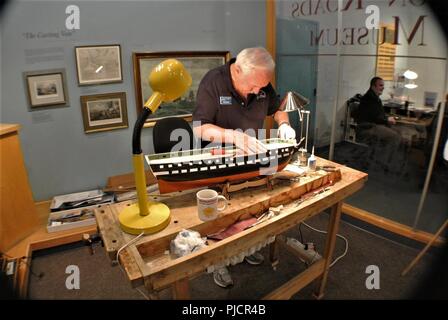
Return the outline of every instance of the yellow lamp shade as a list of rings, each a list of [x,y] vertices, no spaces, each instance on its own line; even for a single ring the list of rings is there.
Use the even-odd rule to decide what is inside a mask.
[[[167,59],[158,64],[151,72],[148,79],[150,85],[154,92],[159,92],[162,96],[162,102],[170,102],[177,99],[184,94],[191,84],[192,80],[190,75],[182,64],[178,60],[172,59]]]

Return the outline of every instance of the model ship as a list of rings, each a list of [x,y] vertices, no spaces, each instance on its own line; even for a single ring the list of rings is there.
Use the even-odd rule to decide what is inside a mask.
[[[276,139],[261,140],[267,150],[267,153],[248,155],[241,154],[234,148],[225,148],[217,150],[216,148],[196,149],[177,152],[162,153],[150,155],[146,155],[146,160],[158,182],[159,190],[161,194],[197,188],[231,182],[246,181],[262,175],[269,175],[282,170],[290,161],[298,146],[295,140],[288,141]]]

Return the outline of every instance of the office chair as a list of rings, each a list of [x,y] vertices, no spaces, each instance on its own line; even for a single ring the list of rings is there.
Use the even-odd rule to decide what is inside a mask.
[[[153,137],[154,153],[162,153],[174,151],[188,150],[194,148],[194,138],[192,129],[188,122],[184,118],[176,117],[166,117],[168,118],[163,118],[157,121],[153,129]],[[182,130],[174,131],[177,129],[181,129]]]
[[[346,101],[346,112],[344,132],[344,140],[348,142],[356,144],[367,147],[367,145],[359,141],[356,136],[356,130],[358,126],[358,120],[360,100],[363,96],[361,94],[357,94]]]
[[[364,170],[368,169],[369,165],[369,159],[373,153],[374,150],[368,144],[361,140],[357,136],[358,118],[360,101],[362,97],[362,94],[357,94],[352,97],[346,101],[345,105],[346,107],[346,111],[344,133],[344,141],[349,142],[351,146],[350,151],[349,161],[351,165],[360,169]]]

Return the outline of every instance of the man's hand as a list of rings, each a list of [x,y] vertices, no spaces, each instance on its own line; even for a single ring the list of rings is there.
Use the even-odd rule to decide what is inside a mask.
[[[288,124],[286,123],[282,123],[278,129],[277,134],[279,138],[286,140],[295,139],[296,135],[296,133],[294,129]]]
[[[246,134],[240,131],[234,131],[234,138],[233,143],[236,147],[240,149],[246,154],[254,154],[265,153],[268,151],[267,150],[263,144],[257,139]]]
[[[393,116],[389,116],[387,119],[388,123],[393,125],[396,124],[396,121],[394,117]]]

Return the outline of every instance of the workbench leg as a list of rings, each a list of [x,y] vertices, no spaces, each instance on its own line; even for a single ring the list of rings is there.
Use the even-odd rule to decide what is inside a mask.
[[[269,248],[269,257],[271,265],[274,271],[276,271],[277,267],[277,266],[279,263],[279,244],[277,238],[273,241],[275,242],[270,243]]]
[[[324,266],[324,270],[320,280],[318,292],[313,295],[318,299],[323,298],[325,286],[327,281],[329,269],[331,264],[336,240],[336,236],[339,226],[340,219],[341,215],[342,202],[339,202],[332,206],[330,220],[328,226],[328,230],[325,248],[324,257],[325,261]]]
[[[173,291],[173,298],[177,300],[190,300],[189,283],[188,277],[187,279],[181,280],[175,282],[172,287]]]

